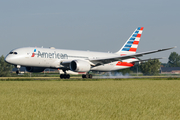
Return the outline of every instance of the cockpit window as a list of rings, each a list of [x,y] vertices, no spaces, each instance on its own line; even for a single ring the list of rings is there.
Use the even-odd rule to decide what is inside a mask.
[[[17,52],[11,52],[8,54],[17,54]]]

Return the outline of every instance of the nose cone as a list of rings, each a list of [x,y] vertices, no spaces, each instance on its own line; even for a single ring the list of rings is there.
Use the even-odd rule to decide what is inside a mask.
[[[9,55],[7,55],[4,60],[6,61],[4,62],[11,63],[11,57],[10,59]]]
[[[21,56],[14,54],[8,54],[5,58],[4,60],[6,60],[4,61],[10,64],[16,65],[20,65],[22,62],[22,56]]]
[[[11,55],[7,55],[4,60],[6,60],[4,61],[10,64],[16,64],[17,60],[18,61],[16,57],[16,56],[9,54]]]

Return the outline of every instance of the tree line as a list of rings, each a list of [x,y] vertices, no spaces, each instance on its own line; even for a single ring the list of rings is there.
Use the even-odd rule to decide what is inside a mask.
[[[0,58],[0,77],[4,77],[11,76],[10,72],[12,71],[13,66],[5,62],[3,54]]]

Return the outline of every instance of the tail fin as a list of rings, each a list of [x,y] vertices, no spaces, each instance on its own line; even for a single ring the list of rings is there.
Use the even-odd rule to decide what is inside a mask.
[[[142,32],[144,28],[145,27],[138,27],[133,33],[123,46],[118,52],[115,53],[123,55],[129,54],[133,54],[136,53],[137,48],[141,37]]]

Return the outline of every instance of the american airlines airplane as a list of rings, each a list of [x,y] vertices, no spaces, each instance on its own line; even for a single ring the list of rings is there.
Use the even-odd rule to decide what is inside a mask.
[[[63,49],[56,49],[52,47],[48,48],[29,47],[25,47],[12,50],[5,58],[5,62],[15,65],[18,69],[22,66],[26,67],[27,72],[41,72],[45,70],[47,68],[51,68],[61,70],[65,73],[63,74],[60,73],[60,78],[69,79],[70,77],[69,73],[68,75],[68,71],[70,71],[80,73],[84,73],[81,78],[92,78],[92,74],[89,74],[90,71],[113,71],[128,68],[134,66],[134,65],[139,63],[144,60],[138,60],[137,57],[140,57],[144,55],[154,53],[171,49],[176,48],[174,47],[144,52],[138,53],[136,53],[143,29],[143,27],[138,27],[133,33],[120,50],[115,53],[94,52],[88,51],[67,50]],[[18,74],[19,70],[15,72]]]

